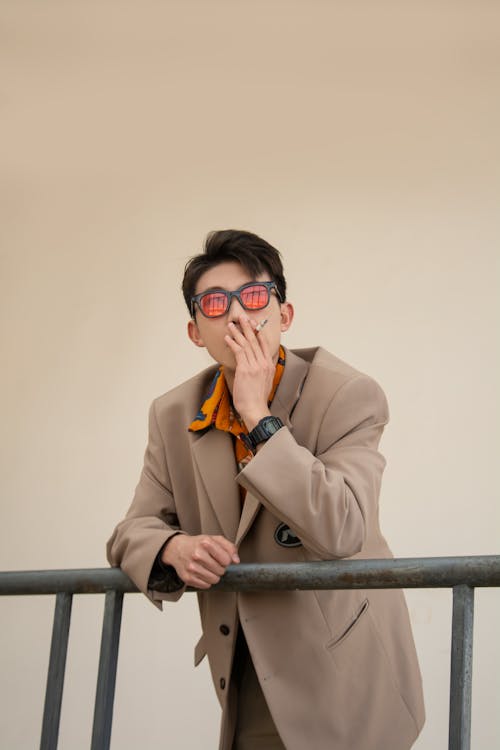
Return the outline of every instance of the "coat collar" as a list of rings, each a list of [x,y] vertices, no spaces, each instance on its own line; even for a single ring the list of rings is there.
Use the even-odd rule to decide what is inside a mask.
[[[241,511],[239,489],[233,444],[229,433],[225,433],[212,428],[200,435],[193,443],[192,450],[195,463],[198,470],[199,483],[198,488],[200,502],[209,503],[215,514],[224,536],[238,544],[249,529],[260,507],[260,502],[248,491]],[[280,418],[288,428],[292,430],[291,415],[300,395],[309,366],[308,362],[295,354],[290,350],[286,350],[286,364],[282,378],[270,408],[272,415]]]
[[[291,418],[294,408],[300,397],[302,389],[310,364],[290,350],[285,349],[286,357],[286,364],[282,378],[270,408],[272,415],[280,418],[289,429],[292,429]]]

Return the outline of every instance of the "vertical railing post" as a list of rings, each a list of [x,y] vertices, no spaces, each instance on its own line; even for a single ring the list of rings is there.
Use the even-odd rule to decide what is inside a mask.
[[[50,653],[40,747],[40,750],[56,750],[58,739],[65,670],[72,604],[72,593],[58,593],[56,597]]]
[[[110,743],[117,664],[123,600],[123,594],[116,591],[108,591],[105,596],[105,602],[96,695],[91,750],[109,750]]]
[[[474,595],[474,588],[467,585],[458,585],[453,587],[453,606],[452,627],[449,728],[449,750],[470,750],[471,728],[472,669],[473,643]]]

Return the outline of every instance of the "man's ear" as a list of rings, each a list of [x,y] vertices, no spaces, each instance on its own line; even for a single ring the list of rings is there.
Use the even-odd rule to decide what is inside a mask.
[[[187,328],[188,336],[195,345],[199,347],[206,347],[200,333],[198,326],[194,320],[190,318]]]
[[[294,309],[292,303],[286,302],[281,304],[280,309],[280,328],[281,332],[286,332],[290,327],[292,323],[294,316]]]

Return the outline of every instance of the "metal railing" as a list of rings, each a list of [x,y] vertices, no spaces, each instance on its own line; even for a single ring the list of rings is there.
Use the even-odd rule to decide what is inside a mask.
[[[222,591],[294,590],[396,588],[453,588],[449,730],[449,750],[469,750],[471,730],[472,662],[474,603],[474,587],[500,587],[500,555],[490,556],[326,561],[306,563],[274,564],[242,564],[229,567],[224,577],[213,589]],[[91,750],[109,750],[110,743],[123,598],[124,594],[137,592],[136,587],[120,569],[84,569],[78,570],[26,571],[0,573],[0,595],[40,595],[55,594],[56,598],[40,746],[41,750],[53,750],[57,747],[73,594],[105,594],[105,602],[91,746]]]

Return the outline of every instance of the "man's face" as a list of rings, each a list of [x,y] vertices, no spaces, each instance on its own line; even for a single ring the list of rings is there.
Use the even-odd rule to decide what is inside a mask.
[[[222,316],[210,319],[205,317],[195,304],[195,319],[188,322],[188,336],[198,346],[206,348],[213,359],[230,371],[234,371],[236,365],[233,353],[224,339],[225,335],[229,333],[228,323],[233,322],[239,328],[239,317],[243,314],[258,323],[267,318],[268,322],[258,334],[259,337],[265,337],[274,360],[277,360],[282,332],[288,330],[293,318],[293,306],[289,303],[280,303],[274,289],[270,295],[269,304],[263,309],[256,311],[247,311],[242,307],[237,299],[233,297],[228,311]],[[244,284],[254,281],[271,281],[270,276],[263,274],[254,279],[238,262],[224,262],[206,271],[200,278],[194,293],[198,294],[216,288],[234,292]]]

